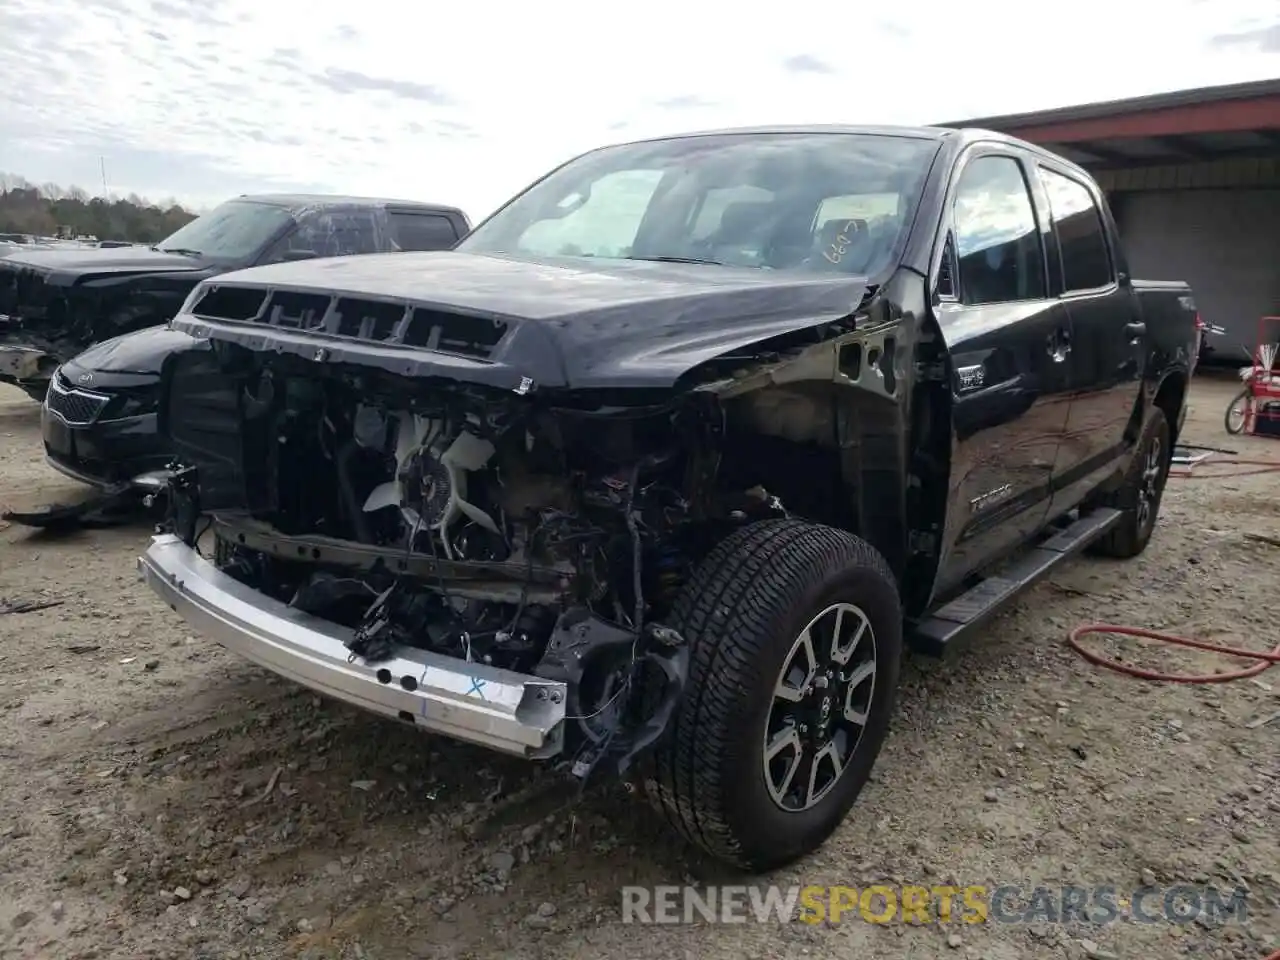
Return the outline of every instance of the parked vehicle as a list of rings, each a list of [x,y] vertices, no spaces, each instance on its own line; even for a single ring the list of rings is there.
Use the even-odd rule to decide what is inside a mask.
[[[109,491],[126,486],[153,493],[164,488],[170,455],[155,426],[161,372],[166,358],[194,342],[188,333],[154,325],[98,344],[59,366],[46,395],[42,415],[43,440],[48,463],[66,475]],[[464,214],[455,208],[420,204],[342,199],[333,202],[307,198],[287,207],[268,207],[272,218],[279,209],[296,224],[261,257],[273,261],[293,261],[305,254],[323,256],[403,250],[429,251],[451,248],[470,226]],[[256,209],[248,217],[263,216]],[[232,228],[247,229],[237,221]]]
[[[972,633],[1024,587],[1084,548],[1123,558],[1143,552],[1156,523],[1196,347],[1195,308],[1186,284],[1132,280],[1103,194],[1084,170],[1034,145],[980,130],[785,127],[673,137],[599,149],[566,163],[515,197],[448,253],[264,266],[202,283],[173,324],[204,339],[167,369],[161,419],[182,467],[170,484],[172,533],[156,537],[138,563],[153,591],[210,637],[285,677],[418,728],[528,758],[561,762],[576,779],[607,771],[631,778],[678,831],[714,857],[751,870],[769,869],[815,850],[843,820],[867,779],[889,726],[904,641],[937,655]]]
[[[161,492],[167,482],[167,466],[172,458],[156,425],[156,411],[160,396],[160,372],[167,357],[191,346],[196,341],[188,334],[163,325],[140,330],[93,346],[57,369],[43,402],[41,423],[46,462],[60,473],[108,493],[124,493],[129,489],[143,493]]]
[[[67,243],[64,248],[13,252],[0,261],[0,381],[17,385],[35,399],[43,399],[55,367],[96,343],[168,321],[198,282],[227,271],[259,264],[390,250],[430,250],[454,242],[470,228],[464,213],[452,207],[408,202],[327,196],[265,195],[236,198],[199,217],[153,247],[102,248]]]

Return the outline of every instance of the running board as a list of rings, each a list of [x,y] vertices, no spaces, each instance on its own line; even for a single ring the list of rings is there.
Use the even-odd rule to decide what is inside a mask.
[[[987,622],[1011,600],[1061,564],[1079,553],[1114,527],[1124,515],[1120,510],[1099,508],[1080,518],[1020,556],[1006,567],[917,622],[908,636],[913,651],[932,656],[941,656],[958,639]]]

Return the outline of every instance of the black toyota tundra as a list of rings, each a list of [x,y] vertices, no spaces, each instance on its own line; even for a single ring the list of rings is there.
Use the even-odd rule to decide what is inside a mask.
[[[688,840],[724,861],[759,871],[812,852],[843,820],[865,783],[888,728],[905,643],[934,654],[976,631],[1019,590],[1081,550],[1128,558],[1145,550],[1156,523],[1195,355],[1195,307],[1186,285],[1133,280],[1103,196],[1086,171],[1036,146],[986,131],[884,128],[772,128],[677,136],[598,149],[565,163],[507,203],[451,252],[278,265],[222,276],[196,289],[173,324],[203,342],[166,368],[162,423],[182,466],[171,482],[172,531],[153,540],[138,565],[155,592],[210,637],[285,677],[420,729],[563,766],[573,778],[608,770],[629,778]]]

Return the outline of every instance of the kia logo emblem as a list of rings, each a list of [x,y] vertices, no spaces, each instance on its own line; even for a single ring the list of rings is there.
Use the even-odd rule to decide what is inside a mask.
[[[89,384],[93,382],[94,377],[92,373],[83,373],[78,378],[78,382],[82,384]]]

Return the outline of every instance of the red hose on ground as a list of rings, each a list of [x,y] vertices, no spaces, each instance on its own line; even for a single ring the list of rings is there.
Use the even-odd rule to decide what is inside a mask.
[[[1269,652],[1254,651],[1205,642],[1145,629],[1111,624],[1081,624],[1072,630],[1067,639],[1066,644],[1089,662],[1113,671],[1142,679],[1160,682],[1195,684],[1221,683],[1255,676],[1280,663],[1280,644]],[[1102,656],[1088,649],[1079,641],[1084,635],[1104,633],[1138,637],[1249,660],[1259,661],[1254,666],[1230,672],[1199,675],[1167,674],[1131,666]]]
[[[1268,652],[1249,650],[1210,643],[1146,629],[1105,623],[1078,625],[1068,636],[1066,644],[1090,663],[1126,675],[1157,682],[1196,684],[1220,683],[1253,677],[1280,663],[1280,644]],[[1229,672],[1201,675],[1168,674],[1134,667],[1100,655],[1086,648],[1080,638],[1091,634],[1110,634],[1137,637],[1257,662],[1253,666]],[[1280,460],[1231,458],[1219,460],[1210,460],[1178,472],[1171,472],[1169,476],[1187,479],[1220,479],[1280,472]],[[1221,474],[1192,472],[1200,466],[1246,466],[1257,469]],[[1264,960],[1280,960],[1279,951]]]

